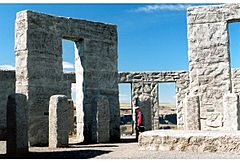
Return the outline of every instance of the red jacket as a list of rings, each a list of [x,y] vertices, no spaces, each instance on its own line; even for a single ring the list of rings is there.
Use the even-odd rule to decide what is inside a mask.
[[[138,111],[137,114],[137,124],[138,126],[142,125],[143,116],[142,115],[141,111]]]

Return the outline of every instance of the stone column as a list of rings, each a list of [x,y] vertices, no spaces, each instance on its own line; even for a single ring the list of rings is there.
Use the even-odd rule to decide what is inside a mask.
[[[74,103],[72,99],[68,99],[69,109],[69,115],[68,119],[69,127],[69,134],[72,135],[75,133],[74,128],[74,113],[75,109],[74,111],[75,108]]]
[[[26,96],[21,94],[13,94],[8,97],[7,108],[7,154],[13,155],[18,154],[23,154],[28,152],[28,124],[27,107]]]
[[[74,47],[75,45],[75,64],[76,82],[76,116],[77,130],[76,128],[77,139],[79,142],[83,142],[84,140],[84,106],[83,108],[84,98],[83,86],[84,78],[84,70],[82,61],[83,55],[82,48],[83,50],[84,43],[82,39],[81,41],[75,42]]]
[[[223,100],[224,114],[224,118],[223,122],[224,124],[223,126],[224,130],[239,130],[240,119],[239,114],[240,114],[239,109],[239,98],[237,94],[233,93],[228,93],[223,96]]]
[[[6,140],[7,132],[7,126],[6,122],[7,112],[6,108],[7,103],[8,95],[16,93],[15,92],[15,71],[10,71],[0,70],[0,105],[0,140]]]
[[[177,117],[177,124],[178,130],[184,130],[184,109],[185,111],[184,106],[185,105],[184,103],[185,101],[184,100],[189,93],[189,81],[188,72],[184,72],[179,74],[179,78],[176,82],[176,101]]]
[[[92,135],[93,136],[92,141],[96,141],[98,143],[109,142],[110,140],[110,115],[109,102],[107,97],[102,95],[99,95],[94,101],[94,105],[93,111],[94,109],[94,115],[96,115],[97,116],[93,116],[93,122]]]
[[[152,121],[151,106],[151,100],[150,96],[144,95],[140,95],[139,99],[140,99],[141,104],[140,107],[142,111],[143,115],[144,119],[143,117],[143,121],[145,128],[146,132],[147,131],[152,129]]]
[[[50,148],[54,148],[68,146],[68,143],[69,123],[67,122],[69,114],[69,106],[67,98],[65,95],[53,95],[52,97],[51,95],[49,106],[49,146]]]
[[[200,130],[200,108],[199,97],[195,95],[189,95],[188,97],[187,95],[186,103],[186,107],[184,119],[185,119],[185,130]]]

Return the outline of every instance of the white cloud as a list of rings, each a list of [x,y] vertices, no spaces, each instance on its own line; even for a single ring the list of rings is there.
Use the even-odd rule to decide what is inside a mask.
[[[149,5],[142,7],[137,8],[132,11],[136,12],[140,12],[151,13],[157,11],[165,11],[163,10],[167,11],[165,10],[170,11],[182,11],[188,9],[186,8],[193,6],[189,4],[160,4],[158,5]]]
[[[73,69],[74,68],[74,64],[73,64],[69,62],[63,61],[63,68],[66,69]]]
[[[0,65],[0,69],[3,70],[15,70],[15,67],[11,65]]]

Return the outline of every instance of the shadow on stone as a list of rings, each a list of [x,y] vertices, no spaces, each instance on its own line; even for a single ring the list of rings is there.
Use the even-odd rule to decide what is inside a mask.
[[[100,155],[105,154],[112,152],[112,151],[94,150],[78,150],[76,151],[63,151],[45,152],[29,152],[28,154],[21,156],[9,156],[5,154],[0,155],[0,159],[6,158],[7,159],[84,159],[93,158]]]

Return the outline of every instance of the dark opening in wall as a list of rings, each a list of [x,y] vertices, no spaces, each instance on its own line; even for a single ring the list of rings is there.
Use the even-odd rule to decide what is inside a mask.
[[[160,83],[159,86],[159,120],[160,126],[159,124],[160,129],[173,129],[177,127],[177,123],[176,104],[176,86],[175,82],[169,82],[167,83]]]

